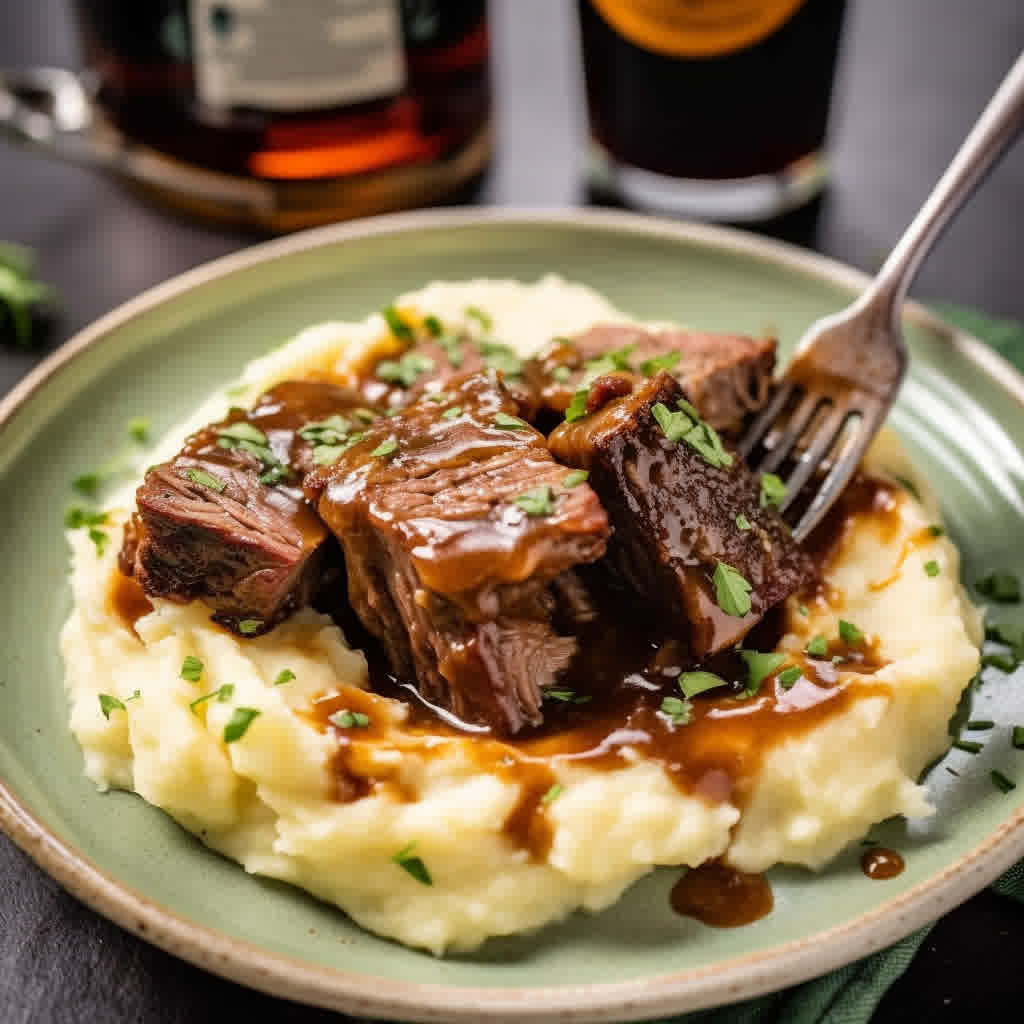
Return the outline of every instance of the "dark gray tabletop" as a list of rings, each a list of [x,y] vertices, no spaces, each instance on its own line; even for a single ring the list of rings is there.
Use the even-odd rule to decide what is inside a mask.
[[[834,184],[816,212],[786,229],[788,237],[866,270],[875,269],[918,206],[999,80],[1024,45],[1024,4],[1019,0],[851,0],[833,119]],[[130,936],[71,899],[5,838],[0,837],[0,1020],[5,1024],[102,1022],[213,1023],[262,1012],[297,1021],[337,1020],[336,1015],[292,1006],[204,973]],[[52,348],[99,315],[159,281],[249,243],[252,237],[187,223],[141,202],[102,177],[0,144],[0,237],[37,247],[43,276],[61,291],[65,310],[55,335],[41,352],[0,351],[0,391],[5,391]],[[479,200],[509,205],[562,206],[582,203],[581,175],[585,134],[574,13],[570,0],[492,0],[495,75],[500,148]],[[984,892],[938,923],[908,972],[885,997],[874,1019],[878,1024],[923,1020],[943,1021],[1014,1006],[1024,927],[1024,908]],[[994,314],[1024,319],[1024,148],[1023,144],[998,168],[959,218],[918,277],[916,296],[970,304]],[[77,50],[65,0],[0,3],[0,67],[78,64]]]

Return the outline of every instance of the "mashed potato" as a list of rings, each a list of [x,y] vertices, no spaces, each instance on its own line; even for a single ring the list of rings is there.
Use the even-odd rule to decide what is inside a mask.
[[[336,904],[369,930],[435,952],[473,949],[489,937],[531,930],[582,908],[600,911],[655,865],[694,865],[724,854],[737,868],[757,872],[780,862],[818,868],[874,823],[892,815],[922,816],[932,809],[916,777],[948,744],[946,726],[966,683],[978,668],[979,620],[958,583],[958,551],[944,535],[909,544],[937,517],[935,503],[891,434],[884,434],[868,456],[870,470],[913,478],[924,500],[902,494],[884,533],[867,519],[848,532],[827,579],[831,604],[822,598],[802,615],[793,602],[781,648],[800,651],[815,633],[835,634],[840,614],[873,636],[886,666],[869,677],[843,671],[842,683],[869,694],[765,752],[746,802],[715,802],[682,792],[641,748],[622,748],[621,768],[606,772],[564,760],[551,762],[563,790],[542,810],[552,825],[552,843],[545,857],[534,859],[502,829],[521,796],[516,779],[481,770],[470,739],[409,737],[403,704],[378,699],[388,726],[351,748],[363,771],[400,780],[351,803],[334,800],[331,764],[336,742],[308,716],[313,699],[367,684],[366,664],[329,618],[306,609],[260,638],[242,641],[213,625],[204,606],[160,602],[129,631],[112,608],[109,598],[123,522],[131,512],[133,487],[111,500],[108,550],[100,557],[84,531],[70,531],[74,609],[61,635],[73,730],[83,750],[87,775],[99,786],[133,790],[248,871],[286,880]],[[461,323],[468,305],[488,309],[498,335],[528,353],[554,335],[573,333],[596,321],[628,319],[591,290],[549,276],[532,286],[504,280],[436,284],[398,299],[396,305]],[[322,369],[345,375],[380,347],[387,330],[376,314],[363,323],[330,323],[310,328],[274,353],[249,364],[229,401],[247,402],[280,380]],[[230,399],[218,394],[161,444],[155,459],[172,457],[190,429],[219,418]],[[240,740],[225,745],[223,729],[237,706],[260,711]],[[412,841],[434,884],[424,885],[392,860]],[[180,677],[187,655],[203,662],[198,684]],[[234,687],[227,699],[191,703],[227,683]],[[123,702],[104,716],[100,693]],[[295,676],[286,686],[274,683],[286,668]],[[923,569],[933,559],[941,568],[935,577]]]

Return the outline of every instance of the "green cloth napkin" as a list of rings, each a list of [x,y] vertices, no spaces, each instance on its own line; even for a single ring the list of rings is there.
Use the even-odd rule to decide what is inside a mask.
[[[673,1018],[661,1024],[867,1024],[886,991],[904,973],[930,929],[930,925],[905,938],[894,946],[801,985],[741,1003]],[[945,319],[988,343],[1024,372],[1024,323],[996,319],[970,309],[942,304],[932,307]],[[1024,902],[1024,862],[1020,862],[994,883],[993,890]]]

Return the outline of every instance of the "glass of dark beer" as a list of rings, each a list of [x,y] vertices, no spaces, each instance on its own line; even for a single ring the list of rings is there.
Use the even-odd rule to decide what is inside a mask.
[[[658,212],[735,223],[765,222],[805,203],[819,193],[827,179],[826,130],[845,0],[579,0],[584,66],[591,139],[589,183],[595,195]]]

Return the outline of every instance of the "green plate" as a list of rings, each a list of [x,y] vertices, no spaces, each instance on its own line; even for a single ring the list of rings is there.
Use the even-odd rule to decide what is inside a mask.
[[[207,393],[232,379],[246,362],[312,322],[334,318],[360,319],[396,294],[438,278],[509,276],[530,280],[549,270],[593,286],[638,317],[755,334],[772,328],[789,347],[813,319],[842,307],[865,282],[860,274],[799,250],[738,233],[616,214],[574,211],[567,214],[461,211],[380,218],[289,237],[212,263],[145,294],[83,332],[26,379],[0,406],[0,559],[8,583],[0,592],[0,643],[5,653],[0,730],[0,821],[17,843],[82,900],[128,929],[206,968],[280,995],[368,1015],[427,1021],[612,1021],[657,1016],[746,997],[808,978],[885,946],[965,900],[1024,854],[1024,754],[1011,749],[1007,723],[1024,720],[1022,689],[991,684],[976,695],[975,716],[1001,722],[978,757],[953,752],[960,779],[940,770],[929,776],[940,813],[925,827],[889,822],[874,834],[906,854],[907,870],[891,882],[870,881],[859,872],[854,848],[818,877],[796,869],[771,872],[777,909],[749,928],[716,930],[671,914],[666,894],[676,872],[657,872],[637,884],[617,906],[597,916],[579,915],[530,937],[492,941],[479,954],[440,960],[364,933],[339,912],[285,885],[253,877],[203,847],[160,812],[128,793],[98,794],[82,773],[82,756],[68,729],[57,635],[70,606],[62,517],[71,478],[119,448],[130,416],[148,414],[157,434],[181,419]],[[940,494],[950,531],[964,553],[967,579],[996,566],[1024,574],[1024,547],[1018,540],[1024,502],[1024,380],[987,348],[914,307],[905,322],[913,366],[892,420]],[[997,767],[1019,784],[1008,796],[992,787],[988,773]]]

